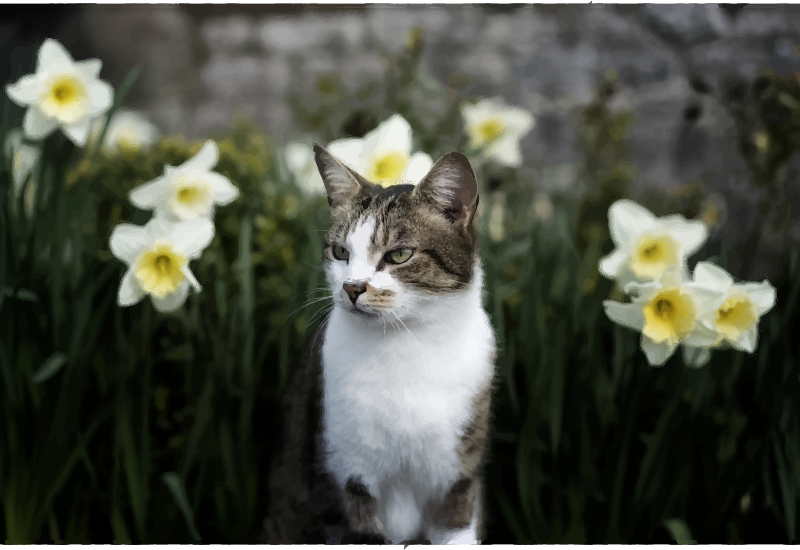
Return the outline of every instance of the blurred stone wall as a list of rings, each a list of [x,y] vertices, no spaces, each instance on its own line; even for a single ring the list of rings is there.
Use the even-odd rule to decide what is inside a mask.
[[[800,42],[800,6],[688,4],[678,5],[544,5],[501,8],[481,5],[323,7],[323,11],[291,6],[246,6],[94,5],[81,11],[77,28],[109,67],[101,74],[118,86],[127,71],[141,60],[145,68],[128,102],[149,114],[165,133],[201,138],[227,128],[234,112],[243,112],[274,135],[278,143],[298,136],[286,98],[287,90],[313,86],[317,75],[339,72],[344,84],[370,78],[380,79],[387,67],[379,51],[395,52],[404,47],[404,32],[416,25],[424,26],[426,47],[423,62],[428,72],[445,85],[454,73],[469,78],[464,94],[500,95],[533,111],[537,126],[523,142],[526,165],[521,169],[522,181],[530,181],[546,192],[568,183],[578,158],[573,146],[575,134],[569,113],[593,99],[598,78],[611,67],[620,75],[621,86],[611,105],[616,111],[632,110],[635,120],[630,138],[630,162],[639,169],[634,196],[647,185],[666,190],[701,179],[707,194],[713,192],[727,212],[726,237],[734,245],[752,231],[759,193],[749,185],[749,171],[737,149],[736,129],[728,107],[747,102],[760,69],[766,64],[777,72],[800,71],[800,59],[794,49]],[[800,242],[800,227],[790,237]],[[797,174],[800,162],[794,162],[793,173]]]

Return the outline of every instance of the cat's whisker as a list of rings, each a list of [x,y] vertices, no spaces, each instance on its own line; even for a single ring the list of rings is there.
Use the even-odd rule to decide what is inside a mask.
[[[325,315],[331,312],[335,306],[335,304],[330,304],[324,306],[319,310],[313,314],[311,320],[309,321],[307,326],[309,326],[318,320]]]
[[[302,310],[316,303],[327,300],[331,298],[331,296],[324,296],[322,297],[314,298],[305,303],[296,309],[286,317],[287,323],[293,315]]]
[[[325,271],[324,269],[318,266],[313,265],[303,261],[300,262],[307,266],[317,270],[320,271]]]
[[[398,321],[406,330],[417,342],[419,345],[419,341],[416,337],[396,313],[392,311],[391,313],[396,317]]]
[[[310,290],[303,294],[303,296],[307,296],[313,293],[318,292],[329,292],[333,293],[329,287],[320,287]]]

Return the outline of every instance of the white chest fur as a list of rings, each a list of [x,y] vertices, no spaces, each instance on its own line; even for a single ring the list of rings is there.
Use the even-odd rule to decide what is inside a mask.
[[[323,419],[326,465],[341,488],[350,476],[359,476],[379,503],[379,516],[391,514],[385,501],[401,499],[408,503],[403,507],[418,510],[431,498],[444,493],[459,477],[458,447],[463,425],[473,414],[473,399],[493,373],[494,338],[487,315],[481,307],[479,294],[470,292],[437,322],[384,331],[381,324],[370,324],[350,312],[337,308],[328,323],[322,352],[323,368]],[[417,528],[418,519],[412,519],[409,529]]]

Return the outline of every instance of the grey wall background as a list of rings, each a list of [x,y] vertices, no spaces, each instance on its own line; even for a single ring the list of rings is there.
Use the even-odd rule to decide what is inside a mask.
[[[1,54],[10,61],[9,77],[25,73],[43,36],[57,36],[77,57],[98,56],[105,62],[101,75],[118,87],[129,70],[141,61],[144,70],[126,102],[148,114],[165,134],[180,134],[195,140],[227,129],[234,113],[244,113],[281,143],[299,136],[286,100],[287,93],[312,86],[318,76],[338,72],[344,83],[381,78],[387,68],[381,52],[394,53],[404,46],[404,32],[419,24],[425,28],[424,68],[444,85],[454,74],[466,76],[470,83],[459,93],[500,96],[535,113],[536,127],[524,140],[525,162],[520,179],[547,192],[568,183],[578,161],[570,115],[593,99],[598,77],[611,67],[620,75],[621,86],[612,103],[613,110],[632,110],[635,120],[629,142],[631,163],[639,169],[634,195],[652,185],[667,191],[688,182],[700,182],[707,194],[713,193],[726,216],[719,229],[733,245],[752,232],[759,193],[749,185],[749,172],[737,148],[735,125],[728,107],[749,102],[753,82],[765,64],[779,73],[800,70],[795,46],[800,44],[800,6],[691,4],[673,5],[587,5],[480,5],[256,6],[97,5],[67,8],[27,8],[27,13],[11,10],[0,26]],[[766,249],[785,250],[800,242],[800,226],[763,240]],[[771,267],[763,262],[753,267],[752,277],[764,277]],[[798,192],[786,194],[795,211],[800,207]],[[791,178],[797,178],[800,161],[793,161]]]

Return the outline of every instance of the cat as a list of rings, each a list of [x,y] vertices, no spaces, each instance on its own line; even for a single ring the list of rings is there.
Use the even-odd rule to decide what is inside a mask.
[[[478,191],[476,177],[466,157],[458,152],[444,155],[417,185],[401,184],[384,188],[366,180],[319,146],[314,146],[315,158],[327,192],[332,222],[322,254],[334,305],[331,314],[309,338],[302,361],[283,394],[283,431],[269,479],[270,503],[260,543],[392,543],[415,542],[477,544],[485,537],[483,515],[484,486],[481,474],[487,446],[495,371],[495,338],[482,302],[483,273],[476,248]]]

